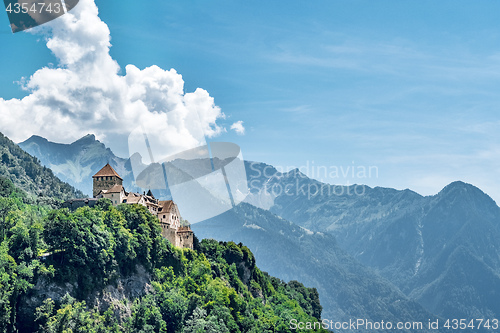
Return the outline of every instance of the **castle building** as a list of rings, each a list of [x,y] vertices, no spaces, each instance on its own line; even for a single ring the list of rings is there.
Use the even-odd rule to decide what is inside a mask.
[[[116,186],[122,186],[123,180],[118,174],[111,166],[108,162],[99,172],[97,172],[93,177],[93,194],[94,198],[98,196],[101,191],[106,191]],[[118,187],[113,190],[118,190]]]
[[[159,207],[157,216],[160,221],[162,229],[162,235],[170,241],[174,245],[178,247],[188,247],[192,248],[193,234],[189,226],[182,226],[181,221],[182,219],[179,210],[177,206],[171,199],[167,201],[159,201]]]
[[[178,207],[172,200],[164,201],[160,201],[154,197],[151,191],[143,194],[127,192],[123,186],[123,180],[113,168],[108,163],[98,172],[93,177],[93,192],[94,200],[102,198],[106,198],[110,200],[114,206],[124,203],[127,204],[138,204],[147,207],[150,213],[159,219],[162,230],[162,236],[171,242],[174,246],[188,248],[193,248],[193,242],[194,234],[190,227],[181,225],[182,219]]]

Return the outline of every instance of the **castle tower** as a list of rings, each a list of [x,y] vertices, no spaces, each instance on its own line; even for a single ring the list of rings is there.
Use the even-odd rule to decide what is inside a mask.
[[[94,199],[102,190],[107,190],[111,188],[116,185],[122,185],[123,180],[113,168],[108,163],[98,172],[93,176],[93,195]]]

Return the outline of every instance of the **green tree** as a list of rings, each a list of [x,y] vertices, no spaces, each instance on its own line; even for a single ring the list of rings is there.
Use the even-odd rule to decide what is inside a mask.
[[[194,311],[192,316],[187,320],[185,325],[183,329],[183,333],[228,333],[230,332],[222,319],[219,319],[215,316],[207,316],[207,312],[204,309],[197,307]]]
[[[130,319],[129,324],[129,332],[147,333],[151,332],[158,333],[167,333],[167,325],[161,316],[161,312],[154,299],[153,295],[147,295],[135,304],[133,313]]]
[[[0,197],[9,197],[16,189],[12,182],[9,179],[4,177],[0,177]]]
[[[7,231],[13,226],[8,223],[7,218],[8,215],[11,211],[19,209],[19,201],[15,199],[11,198],[6,198],[0,197],[0,241],[5,240],[6,236]]]

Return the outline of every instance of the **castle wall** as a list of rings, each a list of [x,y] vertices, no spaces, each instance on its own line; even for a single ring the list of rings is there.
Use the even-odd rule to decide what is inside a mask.
[[[98,193],[102,190],[107,190],[114,186],[115,185],[122,185],[122,180],[112,175],[111,179],[105,180],[98,180],[99,178],[103,178],[105,179],[109,177],[99,177],[93,178],[93,197],[96,197]]]
[[[188,248],[193,249],[193,246],[194,234],[189,227],[182,227],[180,228],[179,228],[176,234],[176,239],[179,245],[176,246],[183,248]]]
[[[170,228],[170,225],[162,223],[161,222],[161,226],[162,230],[161,233],[163,237],[167,239],[171,244],[175,246],[179,246],[178,243],[176,235],[177,231],[176,229],[172,228]]]
[[[190,228],[184,227],[179,228],[171,227],[169,224],[161,223],[161,227],[162,229],[161,233],[163,237],[167,239],[171,244],[177,247],[184,248],[188,248],[193,249],[193,243],[194,235]]]

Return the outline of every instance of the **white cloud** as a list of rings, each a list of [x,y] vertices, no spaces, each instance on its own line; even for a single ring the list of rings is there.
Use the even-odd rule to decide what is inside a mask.
[[[47,24],[35,29],[35,33],[41,33],[47,36],[47,46],[58,59],[58,68],[45,67],[38,70],[28,79],[23,80],[23,87],[29,94],[21,99],[0,100],[0,131],[18,143],[34,134],[40,135],[55,142],[68,142],[79,138],[88,133],[93,133],[112,147],[116,139],[126,142],[128,134],[140,125],[148,132],[168,151],[179,151],[203,144],[206,136],[213,137],[225,131],[216,121],[225,116],[207,91],[199,88],[191,93],[184,92],[184,80],[174,69],[164,70],[154,65],[142,70],[133,65],[125,66],[125,75],[119,75],[120,67],[110,55],[110,32],[107,25],[98,17],[98,9],[93,0],[82,0],[71,12]]]
[[[243,121],[238,121],[234,123],[233,123],[230,128],[236,132],[236,133],[240,135],[244,135],[245,133],[245,127],[243,125]]]

